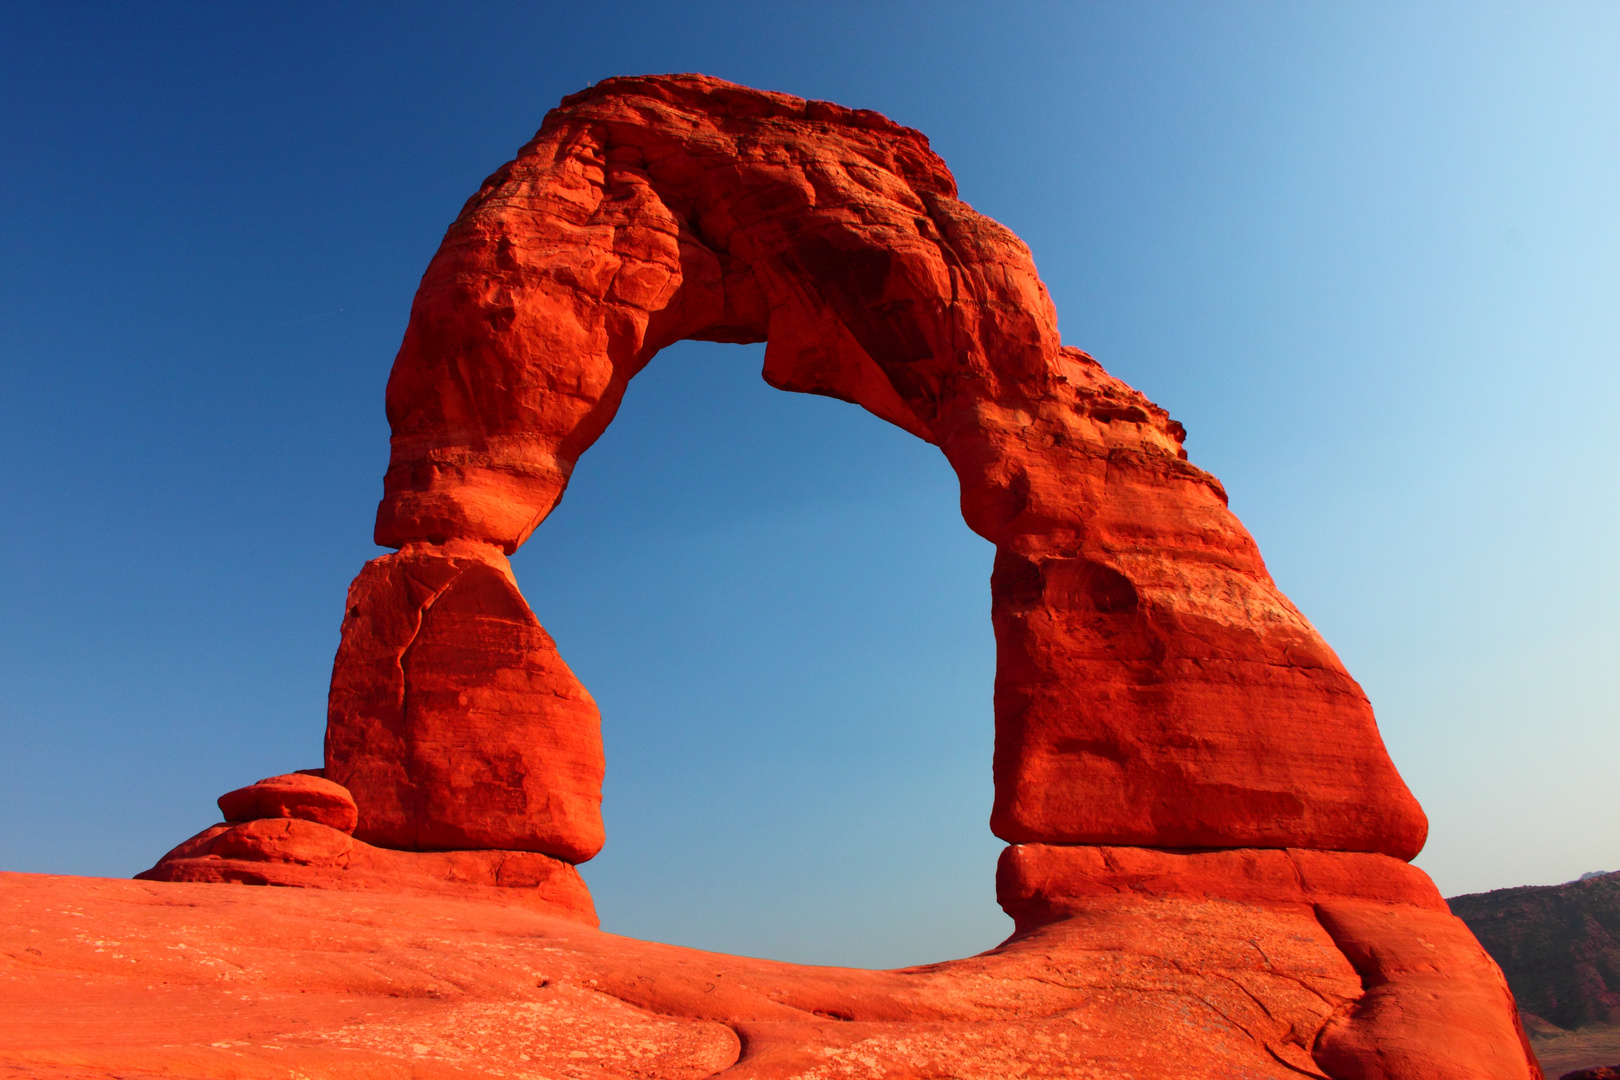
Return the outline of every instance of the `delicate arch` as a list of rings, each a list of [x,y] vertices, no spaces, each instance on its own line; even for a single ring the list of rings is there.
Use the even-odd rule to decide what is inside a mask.
[[[664,346],[681,339],[767,342],[764,377],[775,386],[848,400],[940,447],[960,479],[965,522],[998,547],[992,590],[997,650],[994,832],[1009,841],[1188,847],[1305,847],[1415,855],[1427,824],[1385,753],[1367,700],[1327,645],[1275,586],[1215,479],[1187,462],[1179,423],[1058,337],[1055,312],[1028,250],[1013,234],[957,199],[954,179],[922,135],[873,113],[752,90],[697,75],[611,79],[563,101],[528,144],[466,203],[424,276],[386,393],[393,440],[375,538],[400,552],[371,562],[352,586],[330,703],[326,769],[360,804],[360,836],[396,847],[526,847],[578,862],[599,848],[601,754],[595,709],[523,602],[504,562],[560,500],[576,460],[611,422],[629,380]]]

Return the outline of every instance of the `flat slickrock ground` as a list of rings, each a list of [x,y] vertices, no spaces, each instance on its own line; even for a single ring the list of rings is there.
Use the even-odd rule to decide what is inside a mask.
[[[628,939],[529,909],[455,899],[306,889],[0,874],[0,1077],[159,1077],[448,1080],[452,1078],[643,1078],[1038,1077],[1320,1077],[1306,1047],[1324,1017],[1361,992],[1357,977],[1313,919],[1289,911],[1215,900],[1101,900],[1076,916],[974,958],[894,972],[812,967],[714,954]]]

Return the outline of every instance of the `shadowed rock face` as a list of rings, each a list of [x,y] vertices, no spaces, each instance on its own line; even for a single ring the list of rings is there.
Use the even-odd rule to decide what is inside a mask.
[[[681,339],[767,343],[763,376],[775,386],[850,400],[941,448],[959,476],[965,522],[998,547],[992,591],[997,650],[994,832],[1009,841],[1195,847],[1292,846],[1413,856],[1424,843],[1426,820],[1387,757],[1366,698],[1313,627],[1276,588],[1216,479],[1187,462],[1179,423],[1058,337],[1055,312],[1023,243],[958,199],[953,178],[922,135],[866,112],[685,76],[609,80],[563,101],[517,158],[489,178],[450,228],[421,285],[386,394],[393,446],[375,538],[405,551],[373,562],[357,582],[333,679],[327,774],[355,792],[362,837],[401,847],[511,846],[585,859],[599,846],[595,710],[523,606],[506,616],[534,641],[495,654],[421,657],[445,600],[428,585],[373,589],[367,582],[450,574],[426,569],[434,558],[482,560],[498,569],[560,500],[576,461],[612,420],[629,380],[664,346]],[[499,732],[507,714],[546,738],[508,738]],[[497,683],[504,713],[473,701]],[[434,794],[443,775],[459,785],[454,799]],[[414,702],[431,684],[434,703],[420,712]]]
[[[1573,1029],[1597,1024],[1620,1025],[1620,872],[1597,875],[1556,886],[1529,886],[1454,897],[1448,902],[1501,966],[1522,1009],[1561,1028]]]

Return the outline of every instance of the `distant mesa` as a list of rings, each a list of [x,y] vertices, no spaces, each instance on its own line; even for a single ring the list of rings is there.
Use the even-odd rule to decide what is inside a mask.
[[[1561,885],[1511,888],[1450,898],[1452,911],[1465,922],[1502,969],[1517,1000],[1534,1046],[1548,1064],[1567,1064],[1579,1059],[1620,1061],[1620,872],[1583,874],[1578,880]]]
[[[1239,1077],[1423,1080],[1540,1077],[1500,971],[1411,860],[1425,842],[1427,820],[1388,758],[1366,696],[1313,626],[1278,589],[1216,479],[1187,460],[1181,424],[1058,335],[1056,312],[1022,241],[959,199],[954,178],[921,134],[869,112],[685,75],[610,79],[568,98],[464,206],[424,274],[385,394],[393,439],[374,538],[396,552],[368,562],[350,587],[330,691],[324,775],[274,777],[221,798],[226,819],[173,850],[109,909],[172,930],[167,897],[186,897],[197,942],[252,939],[234,883],[309,887],[251,893],[311,963],[242,967],[277,993],[319,989],[371,1020],[286,1019],[264,1066],[329,1076],[360,1061],[286,1047],[353,1045],[369,1068],[401,1045],[450,1077],[492,1061],[536,1075],[647,1054],[589,1075],[784,1077],[856,1075]],[[901,972],[843,972],[706,954],[601,935],[577,866],[601,849],[602,716],[521,594],[507,559],[557,506],[579,458],[610,425],[629,382],[665,346],[684,339],[766,343],[762,376],[776,388],[838,397],[938,447],[959,477],[963,520],[997,547],[990,591],[996,646],[993,832],[1008,842],[997,873],[998,899],[1018,925],[1014,938],[980,957]],[[389,976],[332,975],[342,940]],[[408,1010],[383,998],[393,983],[419,988]],[[516,1018],[544,1016],[535,1037],[519,1039]],[[143,1069],[180,1053],[146,1047]]]

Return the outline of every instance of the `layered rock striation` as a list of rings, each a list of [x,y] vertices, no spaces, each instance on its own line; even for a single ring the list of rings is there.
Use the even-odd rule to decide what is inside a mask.
[[[590,894],[573,863],[527,850],[480,849],[421,852],[376,846],[353,835],[359,812],[347,789],[312,771],[267,778],[221,796],[218,802],[225,821],[205,829],[165,854],[153,868],[136,875],[137,879],[160,882],[229,883],[354,891],[380,891],[426,896],[480,899],[535,908],[549,915],[597,926],[596,912]]]

